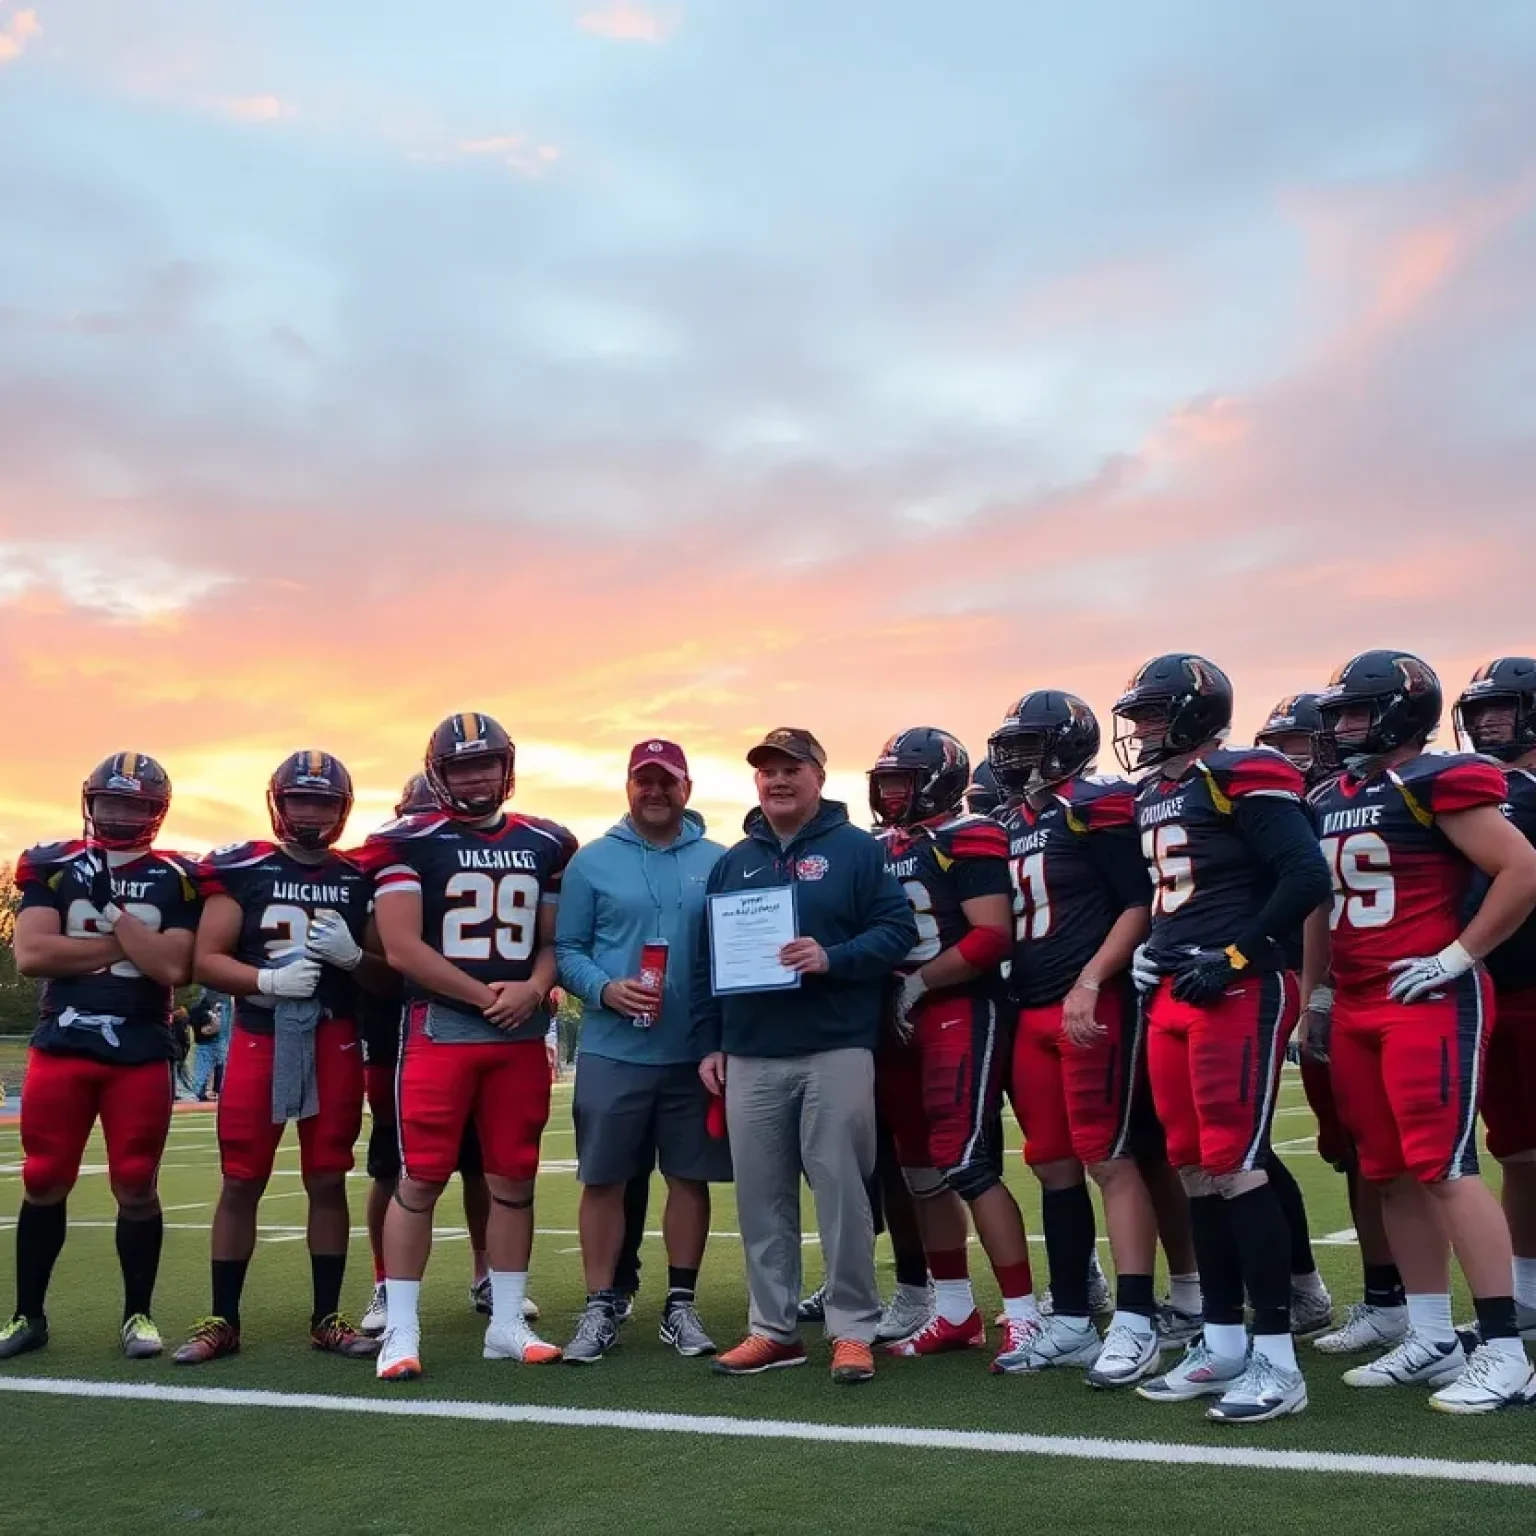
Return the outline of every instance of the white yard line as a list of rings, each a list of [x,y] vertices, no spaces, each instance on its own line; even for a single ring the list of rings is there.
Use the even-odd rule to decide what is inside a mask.
[[[1137,1464],[1198,1466],[1513,1486],[1536,1487],[1536,1464],[1267,1449],[1249,1445],[1219,1446],[1077,1436],[1056,1436],[904,1426],[824,1423],[714,1415],[690,1415],[618,1410],[569,1409],[539,1405],[457,1401],[429,1401],[217,1388],[203,1388],[41,1377],[0,1380],[0,1391],[47,1396],[296,1412],[318,1412],[666,1434],[987,1453]]]

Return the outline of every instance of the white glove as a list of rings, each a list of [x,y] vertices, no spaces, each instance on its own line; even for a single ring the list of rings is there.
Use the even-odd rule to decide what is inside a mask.
[[[1145,995],[1155,991],[1161,980],[1161,972],[1154,961],[1149,957],[1147,944],[1143,943],[1134,951],[1131,963],[1131,974],[1138,993]]]
[[[306,958],[297,958],[277,966],[257,968],[258,992],[269,997],[301,1000],[313,997],[321,979],[321,966],[319,962]]]
[[[1388,970],[1396,974],[1388,989],[1390,998],[1401,1003],[1414,1003],[1445,987],[1447,983],[1472,970],[1476,961],[1458,940],[1453,942],[1436,955],[1405,959],[1392,963]]]
[[[910,1041],[914,1026],[910,1016],[913,1009],[929,990],[919,970],[915,971],[903,978],[896,1000],[896,1031],[899,1039],[904,1042]]]
[[[326,911],[316,916],[310,923],[304,948],[305,954],[309,960],[325,962],[347,971],[356,969],[362,958],[362,951],[339,912]]]

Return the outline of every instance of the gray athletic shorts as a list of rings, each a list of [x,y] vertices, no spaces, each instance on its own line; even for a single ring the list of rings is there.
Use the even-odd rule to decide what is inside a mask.
[[[692,1064],[653,1066],[619,1061],[582,1053],[578,1057],[573,1097],[579,1183],[596,1186],[622,1184],[658,1163],[664,1175],[702,1182],[730,1182],[732,1174],[728,1139],[710,1137],[705,1125],[710,1097]]]

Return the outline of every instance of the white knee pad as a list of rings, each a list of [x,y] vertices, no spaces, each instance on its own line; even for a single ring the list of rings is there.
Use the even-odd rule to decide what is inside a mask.
[[[1231,1200],[1262,1186],[1268,1182],[1267,1173],[1261,1169],[1254,1169],[1213,1176],[1211,1180],[1215,1192],[1221,1195],[1223,1199]]]
[[[943,1175],[933,1168],[902,1168],[902,1175],[907,1187],[913,1198],[918,1200],[931,1198],[943,1192],[947,1186]]]

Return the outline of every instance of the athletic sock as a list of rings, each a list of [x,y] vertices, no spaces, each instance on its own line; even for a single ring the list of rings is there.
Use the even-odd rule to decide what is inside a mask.
[[[387,1278],[385,1282],[386,1288],[386,1303],[390,1332],[419,1336],[420,1331],[418,1311],[421,1281]]]
[[[1150,1274],[1119,1273],[1116,1277],[1116,1322],[1132,1315],[1141,1319],[1150,1326],[1156,1315],[1156,1307],[1153,1278]]]
[[[1169,1276],[1170,1291],[1169,1306],[1188,1315],[1197,1316],[1202,1313],[1204,1304],[1199,1273]]]
[[[1267,1182],[1225,1201],[1230,1230],[1240,1255],[1244,1285],[1252,1309],[1254,1337],[1289,1335],[1291,1282],[1289,1239],[1284,1214],[1271,1185]]]
[[[1265,1160],[1263,1166],[1285,1222],[1289,1245],[1289,1272],[1293,1278],[1316,1274],[1316,1263],[1311,1249],[1309,1225],[1302,1193],[1292,1172],[1271,1149]]]
[[[54,1266],[64,1244],[67,1230],[66,1200],[43,1206],[24,1199],[18,1215],[16,1230],[16,1314],[38,1321],[45,1316],[45,1299]]]
[[[1085,1183],[1063,1189],[1045,1189],[1042,1194],[1042,1223],[1050,1280],[1053,1314],[1065,1317],[1087,1318],[1089,1314],[1089,1276],[1096,1234],[1093,1206]]]
[[[663,1310],[677,1303],[692,1303],[696,1296],[699,1269],[695,1267],[672,1266],[668,1265],[668,1289]]]
[[[149,1315],[163,1246],[163,1215],[157,1210],[150,1217],[131,1219],[119,1212],[115,1227],[116,1248],[123,1279],[124,1299],[124,1322],[139,1314]]]
[[[249,1260],[223,1260],[214,1259],[211,1263],[212,1287],[212,1312],[238,1331],[240,1327],[240,1306]]]
[[[528,1275],[526,1271],[520,1272],[498,1271],[492,1269],[489,1275],[492,1291],[492,1323],[519,1322],[522,1318],[522,1305],[526,1295]]]
[[[915,1289],[926,1289],[929,1283],[929,1275],[927,1257],[922,1248],[908,1251],[895,1251],[894,1256],[895,1277],[899,1285],[905,1285]]]
[[[1003,1298],[1005,1310],[1009,1316],[1024,1319],[1039,1313],[1033,1294],[1033,1279],[1030,1265],[1027,1258],[1022,1261],[1011,1264],[993,1264],[992,1268]]]
[[[1536,1257],[1524,1257],[1516,1255],[1514,1259],[1514,1298],[1519,1305],[1528,1308],[1536,1309]]]
[[[929,1267],[934,1277],[936,1313],[947,1322],[957,1325],[967,1320],[975,1309],[975,1300],[969,1276],[966,1251],[962,1249],[937,1251],[928,1254]]]
[[[1406,1305],[1406,1297],[1401,1277],[1396,1265],[1391,1263],[1382,1265],[1363,1264],[1364,1298],[1367,1305],[1385,1310],[1400,1308]]]
[[[1427,1342],[1441,1344],[1455,1343],[1456,1337],[1449,1293],[1409,1294],[1405,1296],[1410,1328]]]
[[[1204,1317],[1207,1327],[1233,1325],[1241,1328],[1243,1321],[1243,1273],[1241,1256],[1232,1236],[1223,1199],[1219,1194],[1192,1196],[1189,1201],[1191,1227],[1198,1265]]]
[[[311,1259],[313,1301],[312,1328],[339,1311],[346,1261],[346,1254],[312,1254]]]
[[[1276,1334],[1260,1334],[1255,1332],[1252,1342],[1255,1354],[1261,1355],[1278,1368],[1288,1371],[1296,1371],[1298,1367],[1292,1335],[1288,1332]]]

